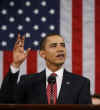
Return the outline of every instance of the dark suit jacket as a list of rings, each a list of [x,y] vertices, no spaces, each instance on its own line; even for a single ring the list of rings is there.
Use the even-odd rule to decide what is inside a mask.
[[[17,84],[18,73],[14,74],[13,74],[10,72],[9,72],[2,85],[2,88],[1,88],[3,95],[2,95],[3,97],[1,102],[6,103],[13,103],[36,104],[47,104],[46,87],[46,76],[45,71],[42,71],[42,72],[34,74],[29,75],[25,75],[21,77],[19,84]],[[91,104],[90,87],[90,83],[88,79],[82,77],[71,73],[65,70],[64,70],[62,83],[58,99],[57,100],[57,104]]]

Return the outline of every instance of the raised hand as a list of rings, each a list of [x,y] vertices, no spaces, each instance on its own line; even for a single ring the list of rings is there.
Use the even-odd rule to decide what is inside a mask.
[[[25,36],[20,37],[22,36],[19,34],[18,35],[17,40],[14,46],[13,53],[13,59],[12,66],[16,68],[19,68],[20,66],[24,61],[28,55],[28,54],[31,49],[29,47],[25,52],[24,49],[24,44]]]

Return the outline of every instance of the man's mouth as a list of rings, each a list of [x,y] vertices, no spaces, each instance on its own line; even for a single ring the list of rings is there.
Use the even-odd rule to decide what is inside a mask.
[[[62,53],[63,54],[59,54],[55,57],[60,58],[64,58],[64,54]]]

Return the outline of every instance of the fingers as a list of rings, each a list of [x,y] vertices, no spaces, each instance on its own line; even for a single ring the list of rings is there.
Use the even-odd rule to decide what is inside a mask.
[[[19,33],[17,39],[16,44],[19,44],[20,46],[24,46],[25,35],[22,36],[22,38],[20,34]]]
[[[17,40],[20,40],[21,38],[21,36],[19,32],[18,35]]]
[[[25,35],[23,35],[21,41],[23,47],[24,47]]]
[[[19,32],[18,34],[16,44],[18,44],[21,40],[21,36]]]
[[[15,52],[16,51],[20,53],[25,55],[26,58],[28,54],[31,49],[32,48],[28,48],[24,53],[24,47],[25,35],[22,36],[22,38],[20,34],[18,34],[17,40],[15,44],[13,52],[14,51]]]
[[[16,49],[20,47],[24,49],[24,47],[25,35],[22,36],[22,38],[19,32],[18,35],[17,40],[15,44],[14,49]]]
[[[30,52],[31,48],[28,48],[25,53],[25,56],[28,56],[29,52]]]

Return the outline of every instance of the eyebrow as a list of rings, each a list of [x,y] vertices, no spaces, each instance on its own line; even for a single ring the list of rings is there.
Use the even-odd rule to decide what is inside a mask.
[[[64,41],[63,43],[52,43],[48,45],[50,46],[60,44],[61,45],[65,45]]]

